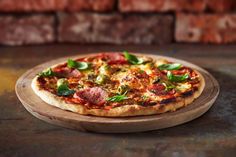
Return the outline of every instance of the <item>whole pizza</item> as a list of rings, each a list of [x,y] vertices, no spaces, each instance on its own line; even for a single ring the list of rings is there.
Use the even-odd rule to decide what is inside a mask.
[[[202,92],[205,85],[204,79],[201,74],[197,71],[181,64],[172,62],[162,58],[154,58],[138,54],[132,54],[126,51],[122,53],[102,53],[90,55],[80,58],[72,59],[68,59],[67,62],[57,64],[39,73],[32,81],[32,87],[35,93],[44,101],[50,105],[66,110],[78,113],[84,115],[91,115],[109,117],[120,117],[158,114],[176,110],[192,103]]]

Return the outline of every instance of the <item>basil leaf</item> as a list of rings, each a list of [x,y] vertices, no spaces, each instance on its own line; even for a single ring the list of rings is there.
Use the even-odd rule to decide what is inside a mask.
[[[142,64],[144,63],[144,60],[140,58],[136,57],[136,56],[131,54],[126,51],[125,50],[124,55],[125,57],[128,62],[135,65]]]
[[[68,59],[67,62],[67,66],[70,68],[77,68],[77,62],[71,59]]]
[[[174,75],[169,71],[168,70],[167,75],[168,80],[170,80],[172,82],[180,82],[184,81],[189,78],[189,75],[188,74],[180,75]]]
[[[71,68],[75,68],[79,70],[84,70],[89,68],[89,64],[85,62],[78,62],[71,59],[68,59],[67,64],[68,67]]]
[[[51,70],[53,69],[49,68],[39,73],[38,76],[46,77],[49,76],[55,76],[55,73]]]
[[[107,97],[107,101],[116,102],[120,102],[120,101],[128,99],[128,97],[124,95],[115,95],[115,96],[108,98]]]
[[[57,94],[60,96],[67,96],[71,95],[75,93],[75,90],[71,90],[68,86],[68,82],[64,79],[59,79],[57,82],[57,87],[58,85],[57,90]]]
[[[182,65],[178,63],[175,63],[171,64],[163,64],[157,67],[161,70],[177,70],[181,68],[182,66]]]
[[[72,90],[67,87],[69,86],[64,85],[60,85],[62,86],[59,86],[57,90],[57,94],[60,96],[67,96],[71,95],[75,93],[75,90]]]

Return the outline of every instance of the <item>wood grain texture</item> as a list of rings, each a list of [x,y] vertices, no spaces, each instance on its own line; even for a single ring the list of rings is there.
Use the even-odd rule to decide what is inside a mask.
[[[197,70],[202,74],[205,80],[206,85],[201,96],[195,100],[192,104],[186,107],[173,112],[166,113],[157,115],[145,116],[130,117],[120,118],[110,118],[91,116],[87,116],[81,115],[67,111],[62,110],[58,108],[51,106],[44,102],[35,94],[31,88],[31,82],[33,77],[38,73],[44,69],[55,64],[66,61],[68,58],[72,58],[83,57],[83,55],[77,55],[79,56],[66,57],[47,62],[43,64],[37,66],[31,69],[21,76],[17,81],[15,89],[18,97],[26,109],[32,114],[36,117],[47,122],[69,128],[76,129],[82,131],[88,131],[108,133],[140,132],[145,131],[160,129],[170,127],[184,123],[192,120],[200,116],[206,112],[213,104],[217,97],[219,93],[219,86],[217,82],[212,75],[200,67],[185,61],[169,57],[153,55],[148,55],[154,58],[165,58],[171,61],[181,63]]]

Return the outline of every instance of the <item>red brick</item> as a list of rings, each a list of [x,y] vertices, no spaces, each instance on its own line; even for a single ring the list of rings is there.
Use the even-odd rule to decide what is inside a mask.
[[[19,12],[40,11],[47,11],[58,10],[62,10],[66,4],[65,2],[67,2],[64,0],[1,0],[0,3],[0,11],[5,12]]]
[[[54,27],[53,29],[54,23],[54,18],[51,16],[36,15],[32,16],[17,17],[9,16],[4,16],[0,17],[0,29],[1,27],[0,36],[0,44],[11,45],[35,44],[47,43],[52,42],[55,40],[54,31]]]
[[[206,5],[205,0],[119,0],[119,9],[123,12],[155,12],[174,11],[202,11],[205,9]]]
[[[173,20],[172,16],[166,15],[129,15],[109,14],[81,13],[76,14],[59,14],[59,28],[58,33],[59,37],[59,41],[64,42],[94,43],[102,43],[125,44],[131,43],[140,44],[140,43],[144,44],[159,43],[157,44],[166,43],[170,43],[173,38]]]
[[[222,12],[231,11],[236,9],[236,0],[119,0],[119,9],[123,12],[158,12],[175,11],[179,11],[198,12],[202,12],[208,10],[215,12]]]
[[[35,11],[33,12],[50,11],[64,11],[62,10],[71,11],[108,11],[113,9],[115,0],[0,0],[0,12],[28,12]]]
[[[226,14],[222,15],[222,14],[215,15],[215,14],[211,15],[207,15],[203,14],[199,15],[178,14],[176,20],[177,20],[175,33],[175,37],[177,42],[193,42],[214,43],[231,43],[236,42],[236,14]]]
[[[110,11],[114,8],[115,2],[115,0],[67,0],[66,7],[65,5],[65,10],[72,11],[91,11],[89,10],[96,11]]]
[[[223,12],[234,11],[232,10],[236,9],[236,0],[207,0],[207,6],[209,10],[216,12]]]

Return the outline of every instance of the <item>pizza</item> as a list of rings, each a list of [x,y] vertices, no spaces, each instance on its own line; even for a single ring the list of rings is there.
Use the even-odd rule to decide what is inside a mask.
[[[196,70],[178,63],[172,62],[163,58],[152,57],[139,54],[134,54],[126,51],[122,53],[116,52],[94,54],[79,58],[73,59],[69,59],[63,63],[51,66],[36,75],[32,81],[32,89],[40,98],[48,104],[69,111],[84,115],[90,115],[106,117],[116,117],[137,116],[158,114],[168,112],[175,111],[192,103],[196,98],[200,96],[204,88],[205,84],[203,76]]]

